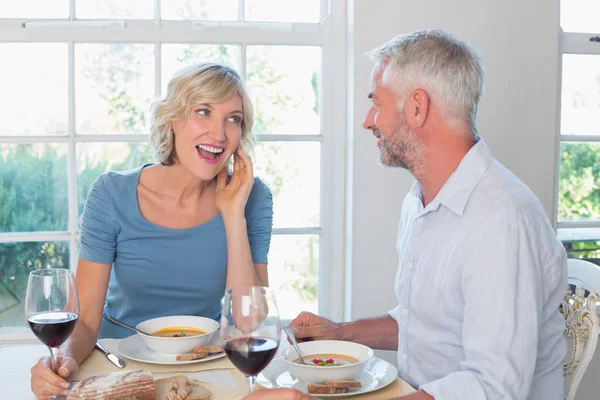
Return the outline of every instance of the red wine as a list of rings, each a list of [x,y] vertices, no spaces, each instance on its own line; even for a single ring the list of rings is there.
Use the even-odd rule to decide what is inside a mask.
[[[224,349],[229,358],[236,367],[242,372],[248,376],[256,375],[264,369],[273,358],[277,350],[278,342],[270,338],[256,337],[243,337],[230,340],[225,344]]]
[[[68,312],[48,312],[34,315],[28,318],[28,322],[33,332],[41,342],[52,348],[59,347],[67,339],[74,329],[79,315]]]

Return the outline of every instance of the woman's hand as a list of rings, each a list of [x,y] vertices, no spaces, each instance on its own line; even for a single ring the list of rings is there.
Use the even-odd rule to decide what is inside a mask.
[[[77,371],[78,367],[77,363],[73,358],[67,357],[58,357],[57,364],[59,367],[57,375],[52,370],[52,361],[50,357],[43,357],[31,368],[31,389],[37,398],[41,400],[50,399],[52,395],[68,395],[69,391],[69,384],[66,380],[71,374]]]
[[[253,165],[249,156],[239,147],[237,151],[234,155],[234,164],[232,177],[227,184],[227,170],[225,167],[217,176],[216,199],[216,204],[224,219],[225,220],[244,217],[244,210],[254,183]]]
[[[262,390],[259,390],[243,398],[243,400],[316,400],[316,398],[308,394],[303,393],[298,391],[294,389],[266,389]]]

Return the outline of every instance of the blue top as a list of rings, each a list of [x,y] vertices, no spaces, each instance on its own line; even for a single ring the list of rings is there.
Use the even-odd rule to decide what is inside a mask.
[[[221,302],[225,289],[227,266],[227,253],[225,228],[221,214],[200,225],[185,229],[174,229],[158,226],[145,219],[139,210],[137,199],[137,186],[144,166],[125,172],[108,172],[100,176],[92,186],[85,205],[81,221],[81,240],[79,255],[81,259],[104,264],[112,264],[111,274],[106,301],[104,308],[108,315],[134,326],[147,319],[173,315],[197,315],[217,320],[221,312]],[[254,263],[266,263],[271,237],[273,208],[271,192],[261,180],[256,178],[245,209],[249,242]],[[123,338],[131,335],[132,331],[122,328],[103,319],[98,338]]]

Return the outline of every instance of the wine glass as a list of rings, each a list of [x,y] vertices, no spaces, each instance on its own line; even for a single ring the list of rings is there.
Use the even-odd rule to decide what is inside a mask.
[[[64,343],[76,326],[79,314],[79,304],[78,295],[73,274],[68,269],[42,269],[31,272],[29,276],[26,295],[25,310],[29,326],[38,339],[49,348],[52,360],[52,370],[57,374],[57,355],[59,346]],[[59,398],[53,394],[52,398]]]
[[[254,389],[256,375],[266,367],[276,354],[279,344],[281,332],[281,325],[278,310],[274,293],[271,288],[258,286],[240,286],[227,290],[224,297],[220,326],[225,352],[236,368],[246,375],[250,394]]]

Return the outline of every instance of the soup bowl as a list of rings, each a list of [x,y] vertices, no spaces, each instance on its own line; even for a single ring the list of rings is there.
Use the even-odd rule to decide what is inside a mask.
[[[366,363],[374,354],[372,349],[361,344],[345,341],[323,340],[299,343],[298,345],[305,360],[310,365],[305,365],[298,363],[299,357],[293,345],[281,351],[281,357],[288,366],[292,374],[298,379],[306,383],[322,384],[327,380],[352,380],[363,370]],[[350,362],[344,365],[337,365],[328,361],[336,361],[341,358],[340,356],[354,358],[356,362]],[[322,360],[317,364],[316,359]]]
[[[179,355],[192,352],[194,347],[208,345],[219,327],[219,323],[209,318],[194,316],[171,316],[156,318],[144,321],[135,327],[153,335],[150,336],[137,333],[146,345],[150,348],[159,353]],[[155,336],[158,331],[162,331],[173,328],[174,333],[167,336]],[[192,330],[199,330],[203,332],[196,335],[192,335]],[[183,336],[180,335],[182,331],[186,334]]]

